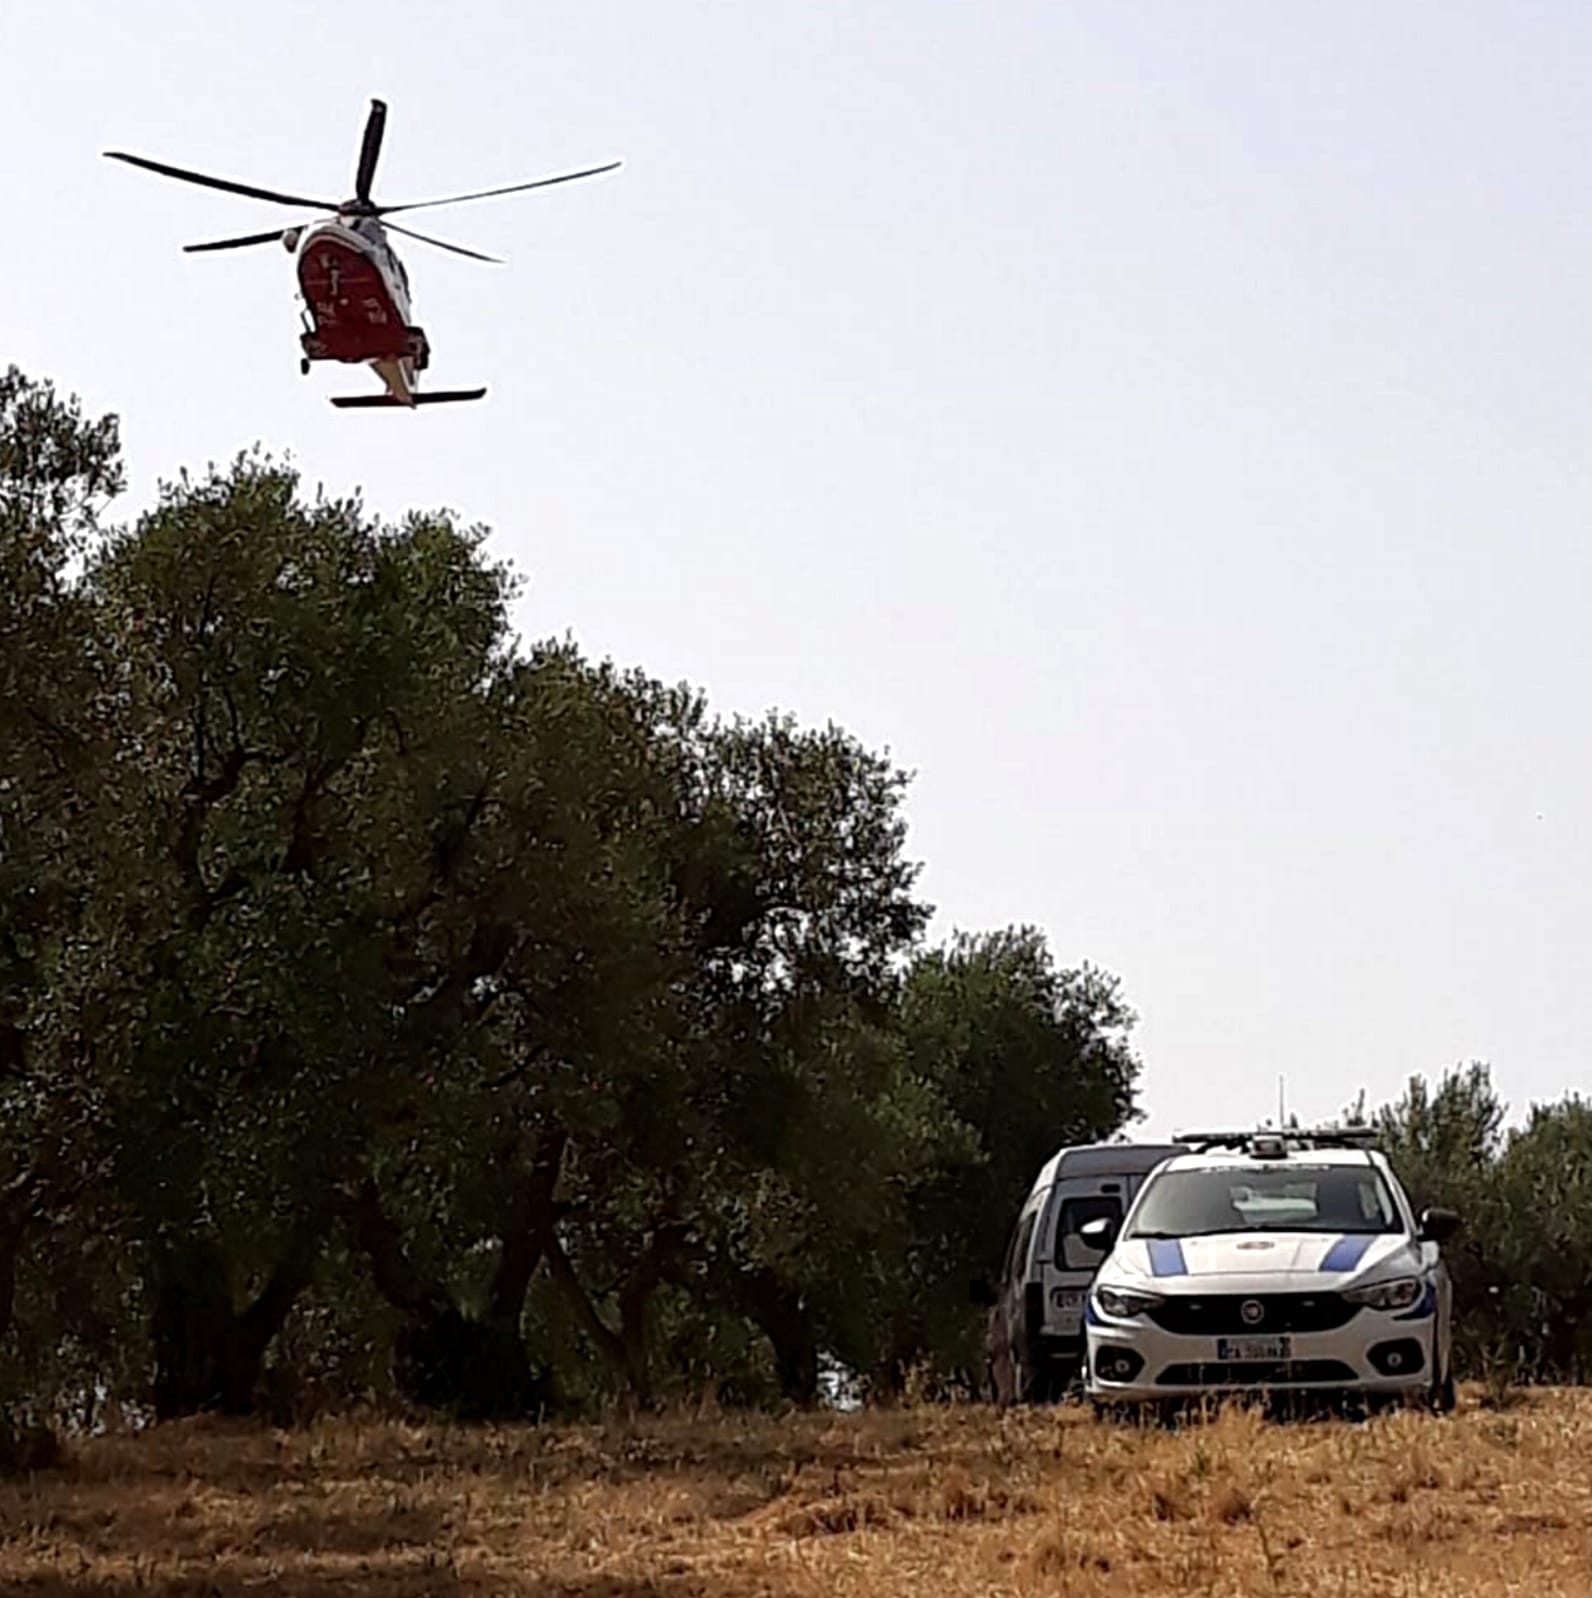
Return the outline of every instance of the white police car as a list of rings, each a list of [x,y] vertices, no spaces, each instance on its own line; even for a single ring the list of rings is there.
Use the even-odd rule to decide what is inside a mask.
[[[1360,1129],[1290,1130],[1284,1132],[1184,1134],[1174,1140],[1189,1149],[1164,1161],[1147,1179],[1120,1224],[1100,1220],[1083,1229],[1093,1242],[1111,1248],[1094,1278],[1085,1313],[1085,1390],[1097,1408],[1243,1392],[1340,1394],[1369,1400],[1418,1398],[1444,1411],[1452,1408],[1451,1284],[1439,1247],[1460,1225],[1453,1211],[1429,1209],[1419,1218],[1371,1133]]]

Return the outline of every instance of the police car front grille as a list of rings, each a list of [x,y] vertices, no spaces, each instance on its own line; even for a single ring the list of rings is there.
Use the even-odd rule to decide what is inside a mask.
[[[1347,1383],[1356,1379],[1353,1369],[1339,1360],[1319,1360],[1180,1363],[1165,1367],[1155,1379],[1161,1386],[1258,1387],[1315,1383]]]
[[[1328,1293],[1192,1295],[1172,1296],[1146,1313],[1161,1329],[1182,1336],[1258,1335],[1321,1332],[1339,1329],[1352,1319],[1360,1307],[1345,1300],[1341,1294]],[[1246,1318],[1244,1305],[1260,1306],[1258,1317],[1252,1307]]]

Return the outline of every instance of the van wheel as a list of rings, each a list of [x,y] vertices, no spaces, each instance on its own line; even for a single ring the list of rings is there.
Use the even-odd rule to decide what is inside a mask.
[[[1032,1380],[1031,1398],[1035,1403],[1048,1405],[1061,1402],[1067,1395],[1075,1367],[1058,1361],[1046,1360],[1040,1364]]]

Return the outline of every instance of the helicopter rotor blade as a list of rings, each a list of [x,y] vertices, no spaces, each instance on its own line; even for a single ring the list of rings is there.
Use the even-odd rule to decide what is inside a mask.
[[[392,223],[383,224],[389,231],[474,259],[495,264],[505,264],[500,258],[489,256],[415,231]]]
[[[436,207],[520,192],[612,171],[623,163],[616,161],[599,167],[568,173],[511,186],[422,202],[376,207],[376,214],[384,216],[418,209]]]
[[[276,203],[322,210],[337,210],[337,202],[330,202],[268,190],[224,179],[213,177],[123,152],[103,152],[108,157],[164,175],[222,191]]]
[[[355,193],[359,201],[369,205],[371,186],[383,139],[387,108],[385,102],[373,98],[364,133],[356,176]]]
[[[263,233],[182,246],[185,252],[192,253],[222,250],[279,242],[290,229],[282,228]]]

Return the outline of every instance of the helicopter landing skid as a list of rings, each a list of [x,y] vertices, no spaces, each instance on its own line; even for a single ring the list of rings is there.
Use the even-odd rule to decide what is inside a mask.
[[[425,405],[474,401],[483,397],[487,390],[483,387],[465,391],[438,391],[415,393],[406,401],[398,399],[390,393],[331,397],[330,404],[340,408],[408,408]]]

